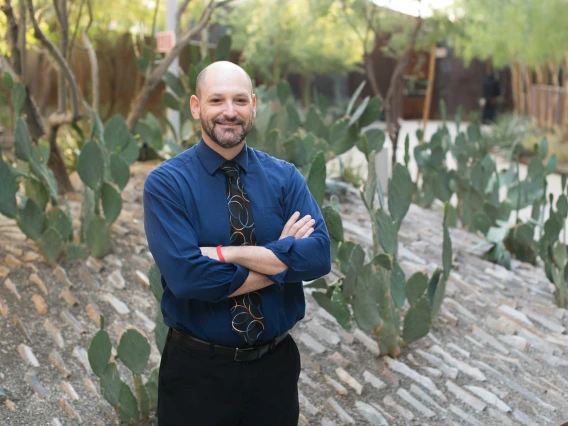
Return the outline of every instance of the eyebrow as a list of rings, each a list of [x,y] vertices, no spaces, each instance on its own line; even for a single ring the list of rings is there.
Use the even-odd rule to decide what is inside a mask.
[[[227,95],[220,93],[214,93],[210,95],[209,94],[208,99],[215,97],[224,97]],[[235,93],[234,97],[240,97],[244,96],[247,97],[251,95],[247,92],[241,92],[236,94]]]

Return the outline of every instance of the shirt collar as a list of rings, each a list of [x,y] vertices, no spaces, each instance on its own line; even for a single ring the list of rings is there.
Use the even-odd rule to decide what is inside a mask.
[[[209,174],[213,175],[226,160],[219,154],[209,147],[201,138],[196,147],[198,157]],[[242,149],[239,153],[232,161],[235,161],[246,173],[248,168],[248,149],[245,142]]]

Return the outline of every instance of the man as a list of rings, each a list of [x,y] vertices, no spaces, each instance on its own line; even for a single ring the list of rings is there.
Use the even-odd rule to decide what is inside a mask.
[[[318,206],[308,189],[305,180],[293,165],[247,147],[245,138],[252,126],[256,112],[256,100],[250,79],[243,69],[229,62],[217,62],[204,69],[197,79],[197,92],[190,102],[192,116],[201,122],[202,137],[198,144],[153,170],[146,179],[144,191],[145,226],[150,249],[161,272],[164,291],[161,306],[165,323],[170,329],[160,364],[158,415],[160,425],[231,426],[297,426],[299,414],[297,383],[301,367],[298,349],[288,332],[305,314],[305,304],[302,281],[313,280],[330,272],[330,240]]]

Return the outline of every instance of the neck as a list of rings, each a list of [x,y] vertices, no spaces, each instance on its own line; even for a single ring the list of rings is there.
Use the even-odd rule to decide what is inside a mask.
[[[229,161],[234,159],[242,150],[246,142],[246,139],[236,146],[232,148],[224,148],[220,146],[211,139],[206,133],[202,131],[202,138],[205,143],[214,151],[224,158],[225,160]]]

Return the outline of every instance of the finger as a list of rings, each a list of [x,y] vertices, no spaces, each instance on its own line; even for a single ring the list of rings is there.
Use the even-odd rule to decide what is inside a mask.
[[[314,229],[313,226],[312,228],[308,229],[308,231],[300,238],[303,239],[308,237],[313,233]]]
[[[300,215],[300,212],[295,212],[290,218],[285,225],[283,229],[282,234],[287,234],[293,225],[298,219]]]
[[[310,215],[306,215],[301,219],[296,222],[291,228],[289,232],[289,235],[296,235],[299,229],[303,227],[311,218],[311,216]]]
[[[315,224],[315,220],[311,219],[311,220],[307,222],[304,226],[301,227],[295,235],[296,238],[302,238],[305,233]]]

